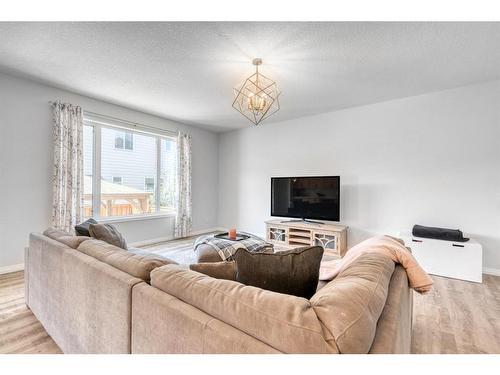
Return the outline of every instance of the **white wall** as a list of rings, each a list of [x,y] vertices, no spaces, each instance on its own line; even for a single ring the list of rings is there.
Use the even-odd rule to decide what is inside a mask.
[[[478,239],[484,245],[484,263],[486,267],[500,269],[500,81],[487,83],[360,107],[278,123],[267,123],[221,135],[219,147],[219,224],[227,227],[232,226],[258,233],[264,233],[264,222],[270,215],[270,176],[341,175],[341,222],[349,226],[348,238],[350,246],[375,233],[398,233],[401,228],[409,229],[414,224],[459,228]]]
[[[50,225],[52,190],[51,180],[53,156],[51,110],[48,103],[57,99],[79,105],[85,110],[147,125],[176,131],[181,130],[192,134],[193,143],[193,231],[216,227],[217,207],[218,161],[217,157],[218,141],[217,134],[197,128],[184,125],[58,89],[34,82],[6,75],[0,73],[0,200],[1,204],[0,217],[0,267],[23,263],[23,249],[27,245],[29,233],[33,231],[41,231]],[[171,236],[173,228],[172,219],[162,218],[116,224],[130,243],[154,238]]]

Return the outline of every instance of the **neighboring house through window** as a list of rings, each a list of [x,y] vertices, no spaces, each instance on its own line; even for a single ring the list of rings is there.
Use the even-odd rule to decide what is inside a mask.
[[[115,184],[119,184],[121,185],[123,180],[121,176],[113,176],[112,178],[112,182]]]
[[[134,143],[133,134],[129,132],[125,132],[117,131],[115,133],[115,148],[118,149],[133,150],[134,148]]]
[[[154,177],[145,177],[144,182],[144,187],[145,191],[154,191],[155,189],[155,181]]]

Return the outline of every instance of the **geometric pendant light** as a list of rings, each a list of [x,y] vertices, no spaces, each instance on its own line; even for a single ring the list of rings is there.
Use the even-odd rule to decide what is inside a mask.
[[[234,88],[235,96],[232,106],[253,123],[257,125],[280,109],[279,100],[280,93],[277,87],[276,82],[266,77],[259,72],[259,67],[262,63],[261,58],[254,58],[253,63],[257,71],[245,80],[239,89]]]

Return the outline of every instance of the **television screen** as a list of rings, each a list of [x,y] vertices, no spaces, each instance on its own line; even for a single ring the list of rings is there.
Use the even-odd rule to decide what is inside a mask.
[[[340,176],[330,176],[328,177],[275,177],[271,178],[271,216],[288,217],[306,219],[319,219],[333,221],[340,221]]]

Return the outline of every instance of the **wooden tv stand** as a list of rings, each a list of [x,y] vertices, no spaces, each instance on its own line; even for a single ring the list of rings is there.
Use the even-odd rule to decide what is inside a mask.
[[[285,219],[273,220],[266,221],[266,239],[271,243],[285,247],[313,246],[316,245],[321,246],[325,249],[325,254],[331,255],[344,256],[347,250],[347,226],[329,223],[321,224],[305,222],[291,222]]]

